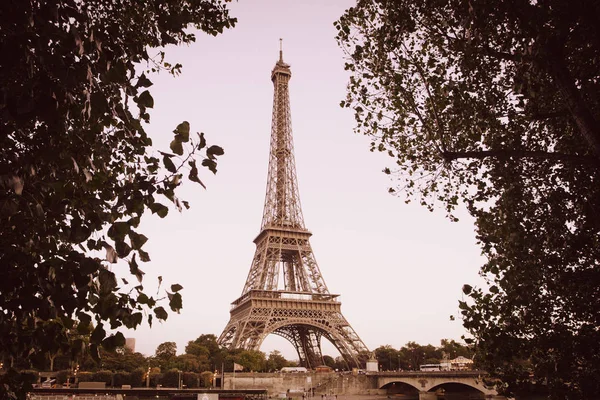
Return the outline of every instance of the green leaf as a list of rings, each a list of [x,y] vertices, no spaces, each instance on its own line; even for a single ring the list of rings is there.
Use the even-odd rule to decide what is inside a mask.
[[[131,247],[125,242],[123,241],[119,241],[115,243],[116,250],[119,257],[124,258],[128,256],[131,251]]]
[[[77,315],[78,322],[77,327],[78,332],[83,333],[87,333],[89,327],[91,323],[91,316],[83,312],[78,312]]]
[[[176,168],[173,162],[170,157],[164,156],[163,159],[163,163],[167,170],[173,173],[177,172],[176,171]]]
[[[134,328],[140,325],[143,319],[143,314],[140,312],[135,312],[137,313],[133,313],[132,316],[133,328]]]
[[[125,236],[126,236],[130,229],[129,223],[125,222],[115,222],[109,229],[107,233],[110,238],[116,241],[119,240],[123,240]]]
[[[182,141],[176,137],[171,141],[170,145],[170,149],[175,153],[179,155],[183,155],[183,150]]]
[[[138,98],[137,102],[139,106],[149,108],[153,108],[154,104],[154,101],[148,90],[146,90],[140,94]]]
[[[106,350],[111,351],[112,351],[118,347],[121,347],[125,345],[126,341],[124,336],[121,332],[117,332],[117,333],[106,338],[102,341],[102,345]]]
[[[199,141],[199,143],[197,147],[199,151],[200,150],[203,149],[206,145],[206,139],[205,141],[204,133],[198,133]]]
[[[141,249],[139,249],[138,252],[140,256],[140,260],[143,262],[149,262],[150,260],[149,254],[143,250]]]
[[[177,292],[183,289],[183,287],[179,284],[175,284],[171,285],[171,291],[173,292]]]
[[[471,293],[472,289],[472,286],[467,284],[464,284],[462,288],[463,293],[467,295]]]
[[[157,318],[161,320],[166,320],[168,316],[168,313],[164,310],[165,309],[161,306],[154,308],[154,312]]]
[[[136,260],[136,254],[134,254],[131,260],[130,262],[129,260],[130,273],[136,277],[139,283],[141,283],[143,279],[144,272],[139,269]]]
[[[101,293],[112,293],[117,286],[117,282],[116,277],[114,273],[104,268],[100,270],[98,278],[100,285],[100,289]]]
[[[169,211],[167,207],[162,204],[156,202],[151,204],[148,207],[152,212],[157,214],[160,218],[163,218],[167,216],[168,212]]]
[[[182,298],[180,293],[175,293],[170,296],[170,298],[169,305],[172,311],[179,312],[182,308]]]
[[[129,237],[131,241],[133,249],[137,250],[141,248],[147,241],[148,239],[145,235],[136,233],[135,231],[130,231],[129,233]]]
[[[206,158],[202,160],[202,165],[206,167],[212,172],[213,172],[215,175],[217,171],[216,167],[217,165],[215,161],[207,158]]]
[[[211,145],[206,151],[207,155],[210,159],[214,159],[216,157],[214,156],[219,156],[224,154],[224,151],[222,147],[215,145]]]
[[[179,124],[173,132],[175,133],[177,138],[181,141],[184,142],[188,142],[189,140],[190,126],[188,121],[183,121],[183,122]]]
[[[98,344],[105,338],[106,334],[105,330],[103,328],[102,324],[98,324],[92,333],[90,337],[90,341],[93,343]]]
[[[142,304],[147,304],[149,299],[147,295],[144,293],[139,293],[137,299],[138,302]]]
[[[205,190],[207,188],[206,187],[203,182],[199,179],[198,174],[198,169],[197,169],[195,160],[193,160],[188,162],[191,168],[189,173],[188,178],[191,181],[199,183]]]
[[[140,77],[139,76],[138,81],[135,86],[136,88],[139,87],[149,87],[153,85],[153,83],[146,77],[144,73],[142,73]]]

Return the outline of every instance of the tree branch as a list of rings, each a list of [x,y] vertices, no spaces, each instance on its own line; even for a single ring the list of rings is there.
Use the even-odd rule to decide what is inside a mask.
[[[548,119],[569,116],[570,114],[568,110],[564,109],[564,110],[553,111],[541,112],[535,112],[531,114],[531,119],[535,121],[540,121]]]
[[[469,158],[475,159],[496,158],[500,159],[513,158],[522,159],[527,158],[541,160],[550,160],[564,163],[600,166],[599,160],[593,156],[558,153],[541,151],[511,150],[502,149],[502,150],[461,151],[455,152],[443,152],[441,154],[445,161],[450,162],[460,159]]]

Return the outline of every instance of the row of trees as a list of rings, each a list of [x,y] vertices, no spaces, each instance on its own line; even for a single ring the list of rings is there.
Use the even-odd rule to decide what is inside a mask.
[[[75,372],[74,363],[70,361],[68,356],[58,355],[54,364],[58,370],[55,375],[56,383],[60,385],[76,377],[79,382],[105,382],[108,386],[119,387],[126,384],[135,387],[151,386],[177,387],[179,382],[189,388],[214,386],[214,372],[224,367],[225,371],[232,371],[234,362],[244,367],[244,371],[273,372],[287,366],[297,366],[297,361],[286,360],[277,349],[268,355],[260,351],[228,350],[217,347],[215,335],[205,334],[188,343],[183,354],[177,355],[177,345],[173,342],[165,342],[160,344],[153,355],[147,357],[122,346],[113,351],[102,351],[100,363],[90,357],[84,357]],[[421,345],[415,342],[409,342],[398,350],[389,345],[381,346],[373,351],[381,370],[417,370],[422,363],[439,363],[443,360],[455,358],[459,356],[472,357],[474,349],[453,340],[441,339],[441,346]],[[326,354],[323,358],[324,364],[335,370],[347,370],[348,366],[342,357],[333,357]],[[32,370],[23,371],[32,383],[37,380],[38,371]],[[372,355],[362,354],[363,362]]]
[[[218,347],[216,335],[211,334],[203,334],[196,339],[188,342],[183,353],[178,355],[176,342],[165,342],[160,344],[153,355],[147,356],[123,346],[110,350],[100,348],[100,356],[98,360],[88,352],[80,353],[74,356],[70,353],[47,354],[46,358],[33,361],[27,357],[15,358],[5,365],[22,370],[49,371],[70,371],[71,376],[78,369],[78,376],[82,376],[87,373],[96,373],[103,371],[134,373],[140,369],[144,371],[149,370],[155,374],[163,373],[171,370],[194,373],[219,370],[232,371],[234,363],[242,365],[245,371],[275,371],[287,366],[296,366],[295,362],[286,360],[278,351],[273,351],[267,356],[264,352],[234,349],[230,350]]]
[[[204,334],[187,344],[183,354],[177,355],[177,345],[173,342],[166,342],[159,345],[156,350],[155,355],[148,360],[150,366],[155,366],[163,369],[178,369],[184,371],[210,371],[219,370],[232,371],[234,363],[242,365],[245,371],[275,371],[287,366],[293,366],[297,363],[286,360],[279,351],[273,351],[268,356],[264,353],[259,351],[234,349],[230,350],[218,347],[216,335],[211,334]]]
[[[450,360],[455,358],[461,356],[471,359],[474,354],[473,346],[464,345],[453,340],[442,339],[440,346],[426,345],[424,346],[412,341],[397,350],[388,345],[378,347],[374,352],[379,364],[380,370],[418,370],[420,365],[425,364],[438,364],[444,360]]]
[[[149,372],[151,379],[158,380],[163,379],[164,374],[173,371],[192,374],[186,380],[199,379],[196,385],[200,385],[207,380],[207,376],[218,370],[233,371],[234,363],[243,366],[244,371],[273,372],[287,366],[298,366],[297,361],[287,360],[280,352],[276,350],[267,355],[260,351],[219,348],[215,334],[203,334],[196,339],[188,342],[182,354],[177,354],[177,345],[173,342],[165,342],[160,344],[153,355],[146,356],[122,346],[110,351],[102,349],[100,360],[96,360],[88,354],[73,360],[69,354],[58,354],[51,361],[49,357],[39,365],[26,364],[24,360],[18,360],[16,367],[41,371],[56,370],[59,377],[75,375],[75,369],[79,380],[97,380],[111,382],[132,381],[124,383],[138,386],[142,376]],[[417,369],[422,363],[438,363],[444,359],[451,359],[461,355],[471,359],[473,352],[472,348],[451,340],[443,339],[440,346],[422,345],[415,342],[409,342],[398,350],[389,345],[377,347],[374,352],[382,370],[406,370]],[[323,356],[323,363],[335,370],[347,370],[348,366],[342,357]],[[361,354],[363,364],[372,354]],[[202,380],[198,377],[203,373],[209,373]]]

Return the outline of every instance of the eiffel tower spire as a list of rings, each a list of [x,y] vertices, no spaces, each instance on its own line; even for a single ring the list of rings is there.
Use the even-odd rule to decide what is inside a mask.
[[[241,296],[232,303],[230,320],[218,340],[220,345],[229,348],[241,348],[249,350],[258,350],[265,337],[271,334],[277,334],[289,340],[297,350],[302,365],[311,368],[323,364],[321,349],[321,338],[326,338],[335,346],[350,366],[359,366],[359,353],[368,353],[368,349],[341,314],[341,305],[336,294],[330,294],[316,261],[309,240],[311,234],[305,227],[300,203],[294,155],[289,96],[290,66],[283,61],[283,54],[281,46],[279,57],[271,73],[274,90],[271,139],[266,195],[260,234],[255,238],[256,250]]]
[[[280,57],[271,74],[271,79],[274,85],[274,95],[272,121],[271,144],[266,195],[261,229],[272,226],[292,228],[305,230],[304,222],[299,197],[295,165],[289,96],[289,82],[291,78],[290,66],[283,61],[283,53],[280,47]]]

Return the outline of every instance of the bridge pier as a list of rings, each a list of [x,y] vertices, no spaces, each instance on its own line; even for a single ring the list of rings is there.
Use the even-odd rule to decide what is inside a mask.
[[[434,392],[430,392],[420,391],[419,394],[419,400],[437,400],[437,397],[435,393]]]

